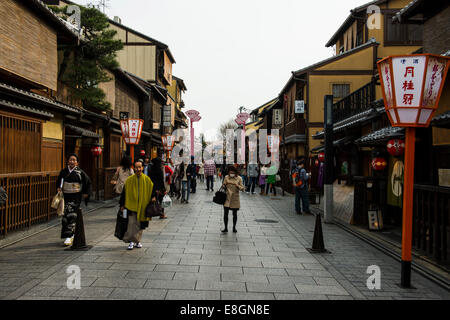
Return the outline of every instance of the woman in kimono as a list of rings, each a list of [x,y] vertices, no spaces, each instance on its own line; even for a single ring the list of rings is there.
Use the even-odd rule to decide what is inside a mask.
[[[62,218],[62,222],[61,239],[65,238],[64,245],[69,246],[72,244],[77,216],[77,212],[81,204],[82,198],[87,199],[91,191],[91,181],[85,172],[78,167],[78,163],[79,157],[75,154],[70,154],[68,158],[68,166],[60,172],[57,182],[58,191],[62,191],[64,195],[64,214]]]

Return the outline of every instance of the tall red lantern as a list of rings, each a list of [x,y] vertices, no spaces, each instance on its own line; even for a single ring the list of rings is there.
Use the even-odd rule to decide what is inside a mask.
[[[325,156],[324,152],[320,152],[318,155],[318,159],[322,162],[324,162],[325,158]]]
[[[403,154],[405,149],[405,144],[404,140],[398,139],[392,139],[388,141],[387,145],[387,149],[390,155],[391,154],[393,156],[398,156]]]
[[[387,165],[387,161],[384,158],[378,157],[374,158],[373,158],[372,162],[372,166],[374,170],[381,171],[385,169]]]
[[[96,157],[100,156],[102,152],[102,148],[99,146],[92,146],[91,151],[92,154]]]

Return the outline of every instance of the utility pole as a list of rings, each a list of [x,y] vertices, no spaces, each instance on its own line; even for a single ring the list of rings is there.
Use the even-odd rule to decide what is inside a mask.
[[[333,109],[332,111],[333,103],[333,95],[325,95],[324,100],[324,107],[325,147],[325,157],[324,180],[324,223],[332,223],[333,221],[333,168],[334,161],[333,152]]]

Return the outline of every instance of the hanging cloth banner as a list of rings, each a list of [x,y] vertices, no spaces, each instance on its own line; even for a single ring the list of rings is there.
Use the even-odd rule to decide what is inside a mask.
[[[390,155],[389,164],[388,186],[387,202],[388,204],[393,206],[402,207],[403,197],[404,170],[404,166],[403,157],[399,158],[391,156]]]

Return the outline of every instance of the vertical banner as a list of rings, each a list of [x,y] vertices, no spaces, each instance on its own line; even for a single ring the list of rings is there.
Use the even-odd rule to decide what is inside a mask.
[[[399,158],[390,156],[389,163],[388,184],[387,197],[387,202],[389,205],[396,206],[402,208],[403,194],[404,165],[403,161],[403,157]]]

